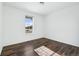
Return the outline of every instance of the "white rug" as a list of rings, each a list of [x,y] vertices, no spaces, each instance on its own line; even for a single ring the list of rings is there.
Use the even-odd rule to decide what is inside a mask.
[[[39,55],[42,56],[60,56],[60,55],[51,50],[45,46],[40,46],[42,47],[39,47],[33,50]]]

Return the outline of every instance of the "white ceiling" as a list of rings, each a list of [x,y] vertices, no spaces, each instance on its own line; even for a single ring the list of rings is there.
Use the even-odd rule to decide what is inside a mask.
[[[7,5],[12,6],[26,10],[27,10],[31,12],[37,13],[42,15],[46,15],[52,12],[55,12],[56,11],[64,8],[73,6],[79,4],[78,2],[45,2],[45,4],[41,4],[38,2],[7,2],[3,4]]]

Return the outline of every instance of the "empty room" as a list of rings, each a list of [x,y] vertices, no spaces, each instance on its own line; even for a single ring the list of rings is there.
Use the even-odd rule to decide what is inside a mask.
[[[3,56],[79,56],[79,2],[0,2],[0,55]]]

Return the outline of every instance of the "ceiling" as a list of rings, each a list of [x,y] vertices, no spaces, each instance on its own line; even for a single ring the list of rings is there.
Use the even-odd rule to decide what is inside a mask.
[[[7,5],[12,6],[26,10],[31,11],[29,12],[37,13],[42,15],[46,15],[52,12],[54,12],[58,10],[62,10],[61,9],[73,6],[79,4],[78,2],[44,2],[44,4],[42,4],[39,2],[6,2],[3,4]]]

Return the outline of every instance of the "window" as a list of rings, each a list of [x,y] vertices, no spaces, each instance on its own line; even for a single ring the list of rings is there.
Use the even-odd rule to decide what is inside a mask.
[[[32,29],[33,23],[32,17],[30,17],[26,16],[25,19],[25,32],[28,33],[32,33]]]

